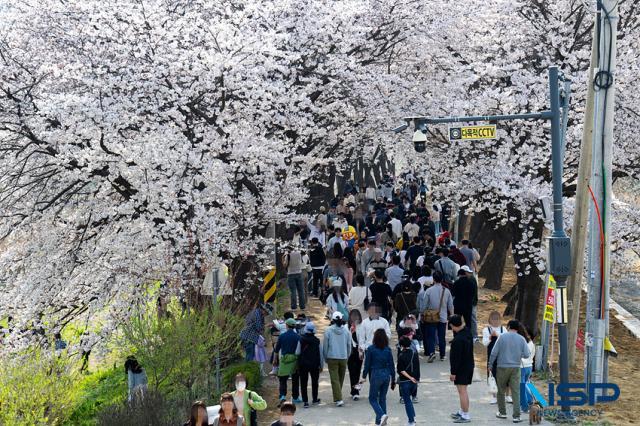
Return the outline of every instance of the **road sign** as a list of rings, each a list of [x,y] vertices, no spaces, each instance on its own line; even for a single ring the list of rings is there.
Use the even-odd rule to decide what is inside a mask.
[[[263,299],[265,303],[270,302],[274,296],[277,288],[276,275],[276,268],[274,267],[269,270],[264,279],[264,282],[262,288],[264,296]]]
[[[496,139],[496,125],[484,125],[482,126],[467,126],[449,127],[449,141],[468,140],[481,140]]]

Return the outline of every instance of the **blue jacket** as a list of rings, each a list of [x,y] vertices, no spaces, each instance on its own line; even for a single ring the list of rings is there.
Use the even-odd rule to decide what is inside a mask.
[[[365,355],[364,366],[362,376],[364,378],[375,373],[377,377],[384,374],[385,378],[389,376],[391,382],[395,382],[395,368],[391,349],[388,347],[381,349],[371,344],[366,350]]]
[[[290,329],[283,333],[279,336],[278,340],[274,349],[276,353],[280,351],[283,356],[289,354],[300,354],[300,336],[294,329]]]

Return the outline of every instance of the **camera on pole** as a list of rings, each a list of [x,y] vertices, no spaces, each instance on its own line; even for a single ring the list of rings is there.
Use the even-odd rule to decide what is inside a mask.
[[[421,153],[425,152],[427,139],[426,135],[427,131],[427,127],[426,122],[416,122],[416,130],[414,133],[413,138],[414,148],[416,152]]]

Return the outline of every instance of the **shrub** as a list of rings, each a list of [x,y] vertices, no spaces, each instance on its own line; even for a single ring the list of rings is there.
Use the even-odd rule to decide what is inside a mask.
[[[116,404],[106,407],[98,416],[98,424],[105,426],[172,426],[182,424],[188,417],[188,410],[192,402],[182,401],[173,401],[168,399],[158,392],[151,391],[144,394],[144,398],[135,399],[133,403],[124,403]]]
[[[222,366],[226,365],[238,356],[240,350],[239,333],[243,326],[243,319],[223,309],[206,308],[202,310],[190,309],[182,311],[176,302],[169,306],[169,316],[159,318],[154,309],[140,314],[124,325],[123,332],[127,344],[135,349],[135,355],[147,372],[150,388],[156,391],[162,391],[175,397],[191,399],[211,394],[212,374],[214,370],[216,355],[219,354]]]
[[[75,362],[70,359],[65,350],[59,355],[36,348],[14,356],[3,358],[0,362],[0,424],[13,425],[24,425],[45,424],[58,425],[63,423],[68,417],[73,409],[75,392],[77,385],[77,374],[73,372]]]
[[[78,403],[70,417],[68,423],[71,425],[92,425],[96,424],[96,418],[99,412],[105,407],[120,403],[126,399],[128,391],[127,386],[127,378],[123,369],[115,368],[88,374],[82,376],[78,389],[79,396]]]

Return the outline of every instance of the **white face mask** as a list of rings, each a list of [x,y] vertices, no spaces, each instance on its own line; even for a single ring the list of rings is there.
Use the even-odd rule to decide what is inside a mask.
[[[244,391],[246,388],[246,382],[242,381],[237,383],[236,384],[236,389],[239,391]]]

